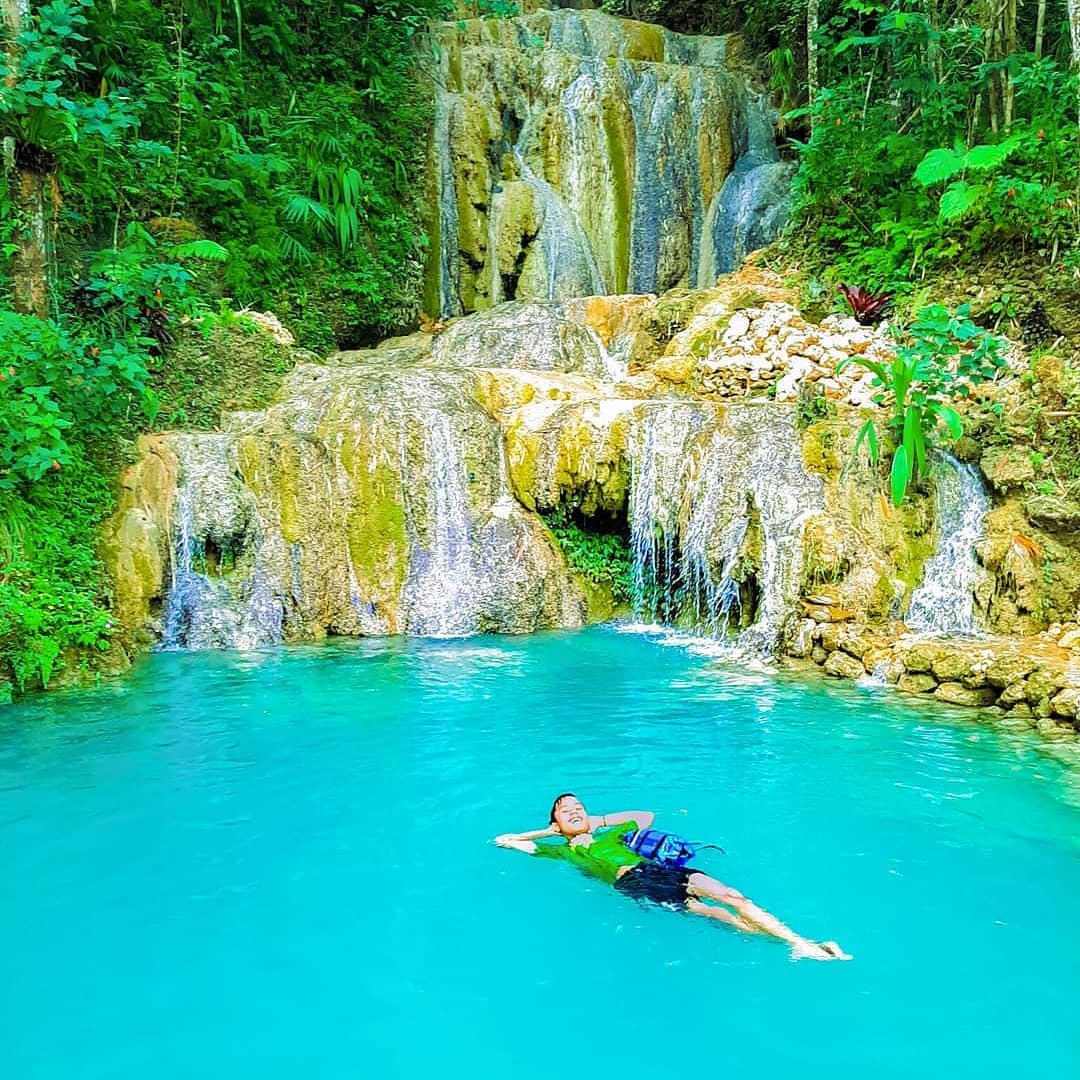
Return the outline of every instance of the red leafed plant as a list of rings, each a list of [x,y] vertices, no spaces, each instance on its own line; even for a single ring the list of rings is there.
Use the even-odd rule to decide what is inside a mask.
[[[838,286],[838,290],[844,297],[859,323],[867,325],[877,322],[881,319],[887,306],[893,297],[887,293],[873,293],[861,286],[848,285],[843,283]]]

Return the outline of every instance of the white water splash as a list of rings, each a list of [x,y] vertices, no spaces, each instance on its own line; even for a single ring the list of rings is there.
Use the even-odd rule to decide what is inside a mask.
[[[983,534],[984,519],[990,508],[989,500],[976,467],[943,454],[936,477],[935,512],[938,540],[935,552],[925,565],[923,582],[912,594],[906,622],[910,629],[924,633],[975,634],[979,632],[975,617],[974,590],[980,571],[975,555],[975,545]]]

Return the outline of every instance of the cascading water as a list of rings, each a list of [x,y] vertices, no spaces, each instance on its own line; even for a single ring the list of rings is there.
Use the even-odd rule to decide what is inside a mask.
[[[822,477],[807,470],[803,458],[801,437],[793,410],[762,402],[726,407],[701,459],[699,484],[684,531],[683,552],[700,619],[713,631],[722,633],[738,628],[738,645],[760,652],[770,651],[780,639],[797,598],[803,562],[802,530],[809,517],[820,510],[823,491]]]
[[[768,113],[770,106],[765,96],[750,93],[745,111],[746,125],[746,147],[706,214],[704,230],[709,241],[702,245],[703,254],[698,266],[697,284],[700,289],[711,286],[719,275],[736,269],[750,252],[767,244],[779,234],[786,224],[793,167],[779,158]]]
[[[800,435],[791,409],[764,403],[718,407],[713,416],[689,404],[662,403],[646,407],[633,445],[630,508],[636,611],[639,617],[680,623],[736,640],[738,647],[759,653],[773,650],[784,630],[798,592],[803,556],[802,533],[806,520],[821,508],[823,480],[804,467]]]
[[[283,606],[260,567],[261,530],[253,497],[236,480],[228,435],[176,436],[180,484],[175,502],[172,553],[172,583],[164,613],[163,645],[167,648],[253,648],[282,641]]]
[[[478,583],[473,564],[470,512],[463,450],[457,445],[448,415],[432,411],[419,417],[426,428],[426,454],[423,462],[408,462],[403,444],[403,471],[407,474],[418,466],[427,469],[427,494],[431,507],[428,536],[421,536],[412,518],[409,572],[404,588],[403,601],[408,632],[422,636],[445,637],[466,635],[477,629]]]
[[[751,90],[741,69],[726,58],[726,38],[690,37],[595,11],[554,10],[509,19],[445,24],[438,32],[440,62],[430,164],[432,245],[427,270],[426,304],[443,316],[485,308],[507,299],[559,299],[600,293],[659,292],[686,282],[706,283],[749,249],[772,240],[784,219],[790,168],[779,162],[765,100]]]
[[[639,616],[650,621],[666,621],[676,616],[679,605],[681,563],[678,550],[680,517],[683,498],[691,483],[690,448],[704,425],[703,413],[693,405],[681,403],[662,403],[647,408],[637,425],[631,449],[631,486],[629,512],[633,566],[634,608]]]
[[[598,294],[604,291],[594,255],[580,225],[563,200],[550,184],[538,177],[519,156],[522,179],[532,192],[537,215],[538,227],[535,242],[543,253],[543,262],[546,272],[546,292],[543,298],[549,300],[565,300],[573,297]]]
[[[938,459],[938,470],[935,479],[935,513],[938,537],[937,548],[925,565],[923,581],[912,595],[906,621],[910,629],[924,633],[975,634],[979,632],[975,617],[974,590],[980,570],[975,554],[975,545],[982,536],[984,519],[991,506],[976,466],[961,463],[946,454]]]

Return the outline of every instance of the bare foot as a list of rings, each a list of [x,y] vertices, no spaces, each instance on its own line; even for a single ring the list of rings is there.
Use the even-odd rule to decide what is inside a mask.
[[[822,947],[833,959],[846,960],[851,960],[852,956],[844,952],[837,942],[833,941],[827,941],[822,943]]]
[[[817,960],[852,959],[849,955],[845,954],[837,943],[831,941],[820,944],[805,940],[792,944],[791,951],[793,959],[813,959]]]

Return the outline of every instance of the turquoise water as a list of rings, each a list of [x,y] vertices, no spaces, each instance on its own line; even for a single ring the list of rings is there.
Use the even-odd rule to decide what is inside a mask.
[[[1007,737],[873,690],[755,675],[634,634],[597,631],[455,642],[365,641],[253,654],[156,654],[122,682],[93,691],[47,696],[8,711],[0,726],[0,1076],[15,1078],[347,1077],[422,1078],[733,1077],[985,1077],[1075,1074],[1080,1048],[1073,1002],[1080,972],[1076,783],[1030,741]],[[852,963],[790,962],[785,947],[688,916],[641,907],[563,866],[492,847],[494,833],[541,826],[552,795],[572,788],[593,811],[654,807],[661,823],[728,849],[701,862],[810,937],[835,937],[856,957]]]

